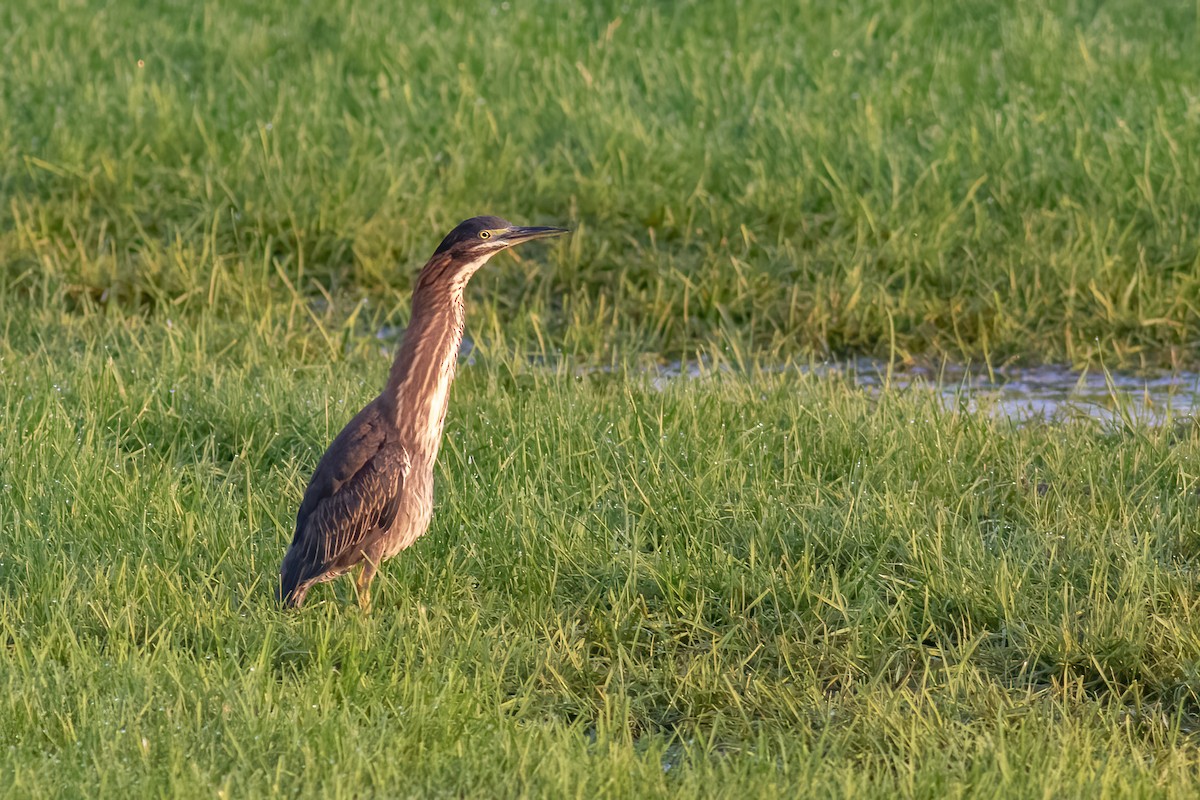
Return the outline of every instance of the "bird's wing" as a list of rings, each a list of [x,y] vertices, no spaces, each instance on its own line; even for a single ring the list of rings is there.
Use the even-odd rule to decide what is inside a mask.
[[[402,488],[409,464],[407,455],[401,446],[388,440],[384,429],[368,407],[340,433],[318,465],[299,509],[294,537],[283,565],[283,585],[293,586],[325,573],[345,559],[353,562],[373,532],[390,528],[397,515]]]
[[[298,527],[293,547],[300,545],[306,556],[304,562],[318,567],[318,573],[337,564],[343,557],[357,554],[372,532],[390,528],[397,514],[406,467],[403,452],[397,449],[381,449],[352,477],[337,491],[317,504],[308,515],[302,529]]]

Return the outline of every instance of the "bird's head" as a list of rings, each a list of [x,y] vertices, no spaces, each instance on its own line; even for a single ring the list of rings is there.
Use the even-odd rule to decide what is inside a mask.
[[[456,277],[462,276],[468,278],[493,255],[512,246],[536,239],[569,233],[567,229],[552,227],[531,227],[517,226],[501,218],[493,216],[478,216],[463,221],[445,237],[435,252],[432,261],[448,261],[449,271]]]
[[[530,227],[516,226],[501,218],[493,216],[479,216],[463,221],[445,237],[419,276],[416,289],[421,290],[461,292],[472,275],[496,253],[523,242],[568,233],[567,229],[552,227]]]

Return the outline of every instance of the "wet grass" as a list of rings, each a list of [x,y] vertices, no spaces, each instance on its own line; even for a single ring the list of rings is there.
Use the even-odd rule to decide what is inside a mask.
[[[404,8],[376,0],[283,6],[276,1],[123,4],[13,2],[0,9],[0,119],[0,267],[7,283],[23,292],[204,315],[225,283],[265,297],[403,297],[416,266],[452,224],[477,212],[570,225],[577,231],[570,243],[522,269],[481,275],[475,290],[479,317],[525,346],[544,342],[593,357],[644,350],[677,354],[730,339],[781,356],[892,352],[969,359],[1130,363],[1195,362],[1200,332],[1200,126],[1198,22],[1195,3],[899,3],[625,6],[522,3]]]
[[[0,637],[0,777],[14,794],[219,796],[412,794],[632,796],[757,794],[1192,796],[1199,785],[1200,431],[1184,420],[1169,426],[1029,425],[953,410],[925,392],[872,394],[843,378],[755,372],[677,381],[657,392],[635,371],[575,376],[480,347],[456,384],[439,476],[439,508],[429,535],[383,571],[371,617],[355,610],[348,586],[320,587],[302,614],[282,614],[269,594],[306,476],[331,435],[376,389],[388,362],[374,338],[360,337],[336,359],[316,332],[278,307],[251,325],[25,309],[10,316],[0,350]]]

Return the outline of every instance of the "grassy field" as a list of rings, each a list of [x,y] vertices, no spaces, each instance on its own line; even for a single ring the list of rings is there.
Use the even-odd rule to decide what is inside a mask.
[[[193,325],[42,311],[9,324],[3,354],[1,628],[7,647],[0,669],[0,777],[20,795],[77,794],[96,784],[107,794],[361,796],[365,793],[733,796],[733,792],[942,796],[978,792],[1019,796],[1192,795],[1200,788],[1200,596],[1197,592],[1200,431],[1188,425],[1103,431],[1086,425],[1024,426],[947,409],[921,392],[872,398],[841,380],[769,373],[675,383],[658,392],[635,374],[561,375],[482,352],[457,385],[440,471],[440,507],[429,536],[383,571],[372,616],[360,616],[347,586],[321,587],[302,614],[280,612],[269,593],[303,483],[322,447],[387,368],[377,342],[360,343],[335,364],[275,312],[242,329],[205,319]]]
[[[777,368],[835,354],[1149,365],[1200,362],[1200,30],[1195,3],[799,3],[764,2],[571,7],[532,3],[409,9],[382,2],[46,3],[12,0],[0,6],[0,696],[0,794],[22,797],[709,796],[904,796],[1195,797],[1200,785],[1200,430],[1191,421],[1017,425],[917,391],[869,393],[846,379]],[[414,271],[455,221],[480,212],[575,228],[573,238],[498,258],[471,286],[468,331],[476,346],[454,389],[431,532],[376,579],[374,614],[359,614],[347,585],[319,587],[301,614],[281,613],[270,595],[304,483],[332,434],[380,387],[394,341],[376,332],[405,325]],[[704,357],[711,374],[656,387],[639,366],[675,356]]]
[[[78,303],[99,302],[210,314],[227,281],[278,297],[329,293],[376,300],[403,296],[417,264],[451,225],[478,212],[576,227],[574,240],[545,263],[490,273],[478,280],[476,316],[526,345],[547,339],[573,352],[602,356],[633,350],[680,353],[727,338],[779,356],[872,351],[994,359],[1195,363],[1200,333],[1200,27],[1195,2],[863,2],[850,4],[747,2],[563,6],[554,2],[408,7],[378,0],[285,4],[275,0],[118,4],[11,0],[0,7],[0,202],[0,268],[11,290]]]

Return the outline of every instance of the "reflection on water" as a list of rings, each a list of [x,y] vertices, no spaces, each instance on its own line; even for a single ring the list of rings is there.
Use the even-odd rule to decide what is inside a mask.
[[[1154,422],[1194,415],[1200,406],[1200,373],[1183,371],[1148,373],[1089,371],[1081,372],[1060,366],[1008,368],[991,372],[954,366],[935,371],[916,369],[893,372],[890,384],[895,388],[912,387],[938,393],[946,402],[1018,420],[1089,417],[1110,422],[1132,419]],[[853,374],[860,385],[882,388],[886,380],[886,364],[874,363],[864,368],[856,361]]]
[[[1063,366],[1011,367],[990,371],[953,365],[936,368],[918,367],[893,368],[889,374],[887,362],[869,359],[860,359],[844,362],[832,362],[810,367],[789,368],[802,373],[845,377],[872,392],[897,391],[920,391],[936,393],[948,406],[1020,420],[1058,420],[1084,417],[1106,421],[1139,420],[1153,423],[1195,415],[1200,411],[1200,373],[1183,371],[1144,373],[1090,371],[1080,372]],[[679,377],[697,378],[713,372],[713,368],[701,362],[675,362],[655,369],[651,381],[658,388]]]

